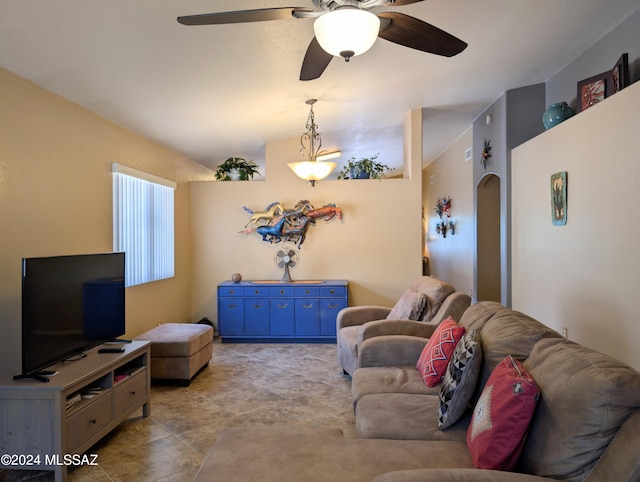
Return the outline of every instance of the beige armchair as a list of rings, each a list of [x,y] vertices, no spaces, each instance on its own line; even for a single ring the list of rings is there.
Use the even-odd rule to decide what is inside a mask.
[[[363,306],[349,307],[340,311],[337,317],[337,342],[338,360],[345,373],[351,376],[361,364],[360,359],[361,353],[360,346],[367,340],[374,337],[391,335],[415,337],[416,350],[422,348],[438,324],[449,316],[458,321],[471,302],[470,296],[456,291],[454,287],[442,280],[427,276],[422,276],[415,279],[408,290],[404,293],[394,308],[375,306]],[[396,317],[398,313],[408,314],[407,319]]]

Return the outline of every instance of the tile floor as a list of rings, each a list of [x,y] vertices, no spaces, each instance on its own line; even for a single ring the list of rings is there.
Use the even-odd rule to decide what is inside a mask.
[[[355,437],[355,421],[351,405],[350,378],[343,375],[336,358],[336,346],[331,344],[222,344],[216,339],[211,364],[196,376],[189,387],[165,384],[153,384],[151,392],[151,416],[145,419],[137,414],[122,424],[86,453],[98,455],[98,466],[85,466],[69,471],[69,482],[145,482],[150,481],[191,482],[219,434],[227,427],[244,425],[297,424],[318,424],[340,427],[346,437]],[[53,480],[52,472],[0,471],[0,482]]]

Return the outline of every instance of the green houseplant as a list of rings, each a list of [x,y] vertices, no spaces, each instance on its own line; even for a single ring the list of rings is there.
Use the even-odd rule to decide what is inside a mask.
[[[235,180],[251,180],[255,174],[261,175],[257,169],[257,164],[251,160],[248,161],[243,158],[237,157],[230,157],[216,168],[215,175],[216,180],[222,181]]]
[[[357,161],[354,157],[350,158],[339,174],[338,179],[367,179],[371,178],[376,179],[381,179],[383,176],[385,171],[389,171],[392,169],[386,165],[376,161],[379,154],[377,154],[368,158],[362,158]]]

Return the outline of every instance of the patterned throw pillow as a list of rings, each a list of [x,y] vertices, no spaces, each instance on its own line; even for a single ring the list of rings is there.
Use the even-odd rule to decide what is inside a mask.
[[[444,377],[439,395],[439,410],[438,425],[441,430],[445,430],[459,420],[467,409],[470,400],[475,390],[478,380],[482,359],[482,350],[480,342],[480,334],[476,329],[472,329],[463,336],[456,346]]]
[[[476,405],[467,434],[467,443],[475,468],[512,471],[522,450],[530,422],[539,398],[539,388],[533,379],[520,362],[509,355],[497,365],[491,374]]]
[[[466,331],[464,327],[459,326],[450,316],[438,325],[422,352],[416,366],[422,377],[428,387],[433,387],[441,382],[446,370],[454,350],[457,344]]]
[[[386,319],[407,320],[419,320],[427,304],[427,299],[425,295],[416,291],[409,289],[407,289],[392,309]]]

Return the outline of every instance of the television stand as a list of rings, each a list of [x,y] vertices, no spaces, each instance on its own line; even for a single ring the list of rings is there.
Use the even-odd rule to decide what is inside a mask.
[[[54,375],[56,372],[48,370],[43,371],[31,373],[32,374],[22,374],[13,376],[13,380],[32,379],[45,383],[51,382],[48,376]]]
[[[73,454],[82,455],[101,439],[136,411],[142,409],[143,418],[150,415],[150,341],[135,341],[125,345],[123,353],[116,353],[106,356],[98,353],[98,346],[88,350],[85,357],[70,364],[61,362],[50,368],[57,373],[47,384],[25,378],[0,380],[0,449],[3,454],[20,454],[33,465],[7,465],[4,457],[0,464],[0,469],[29,470],[54,470],[56,482],[67,480],[67,467],[63,461],[72,459]]]

